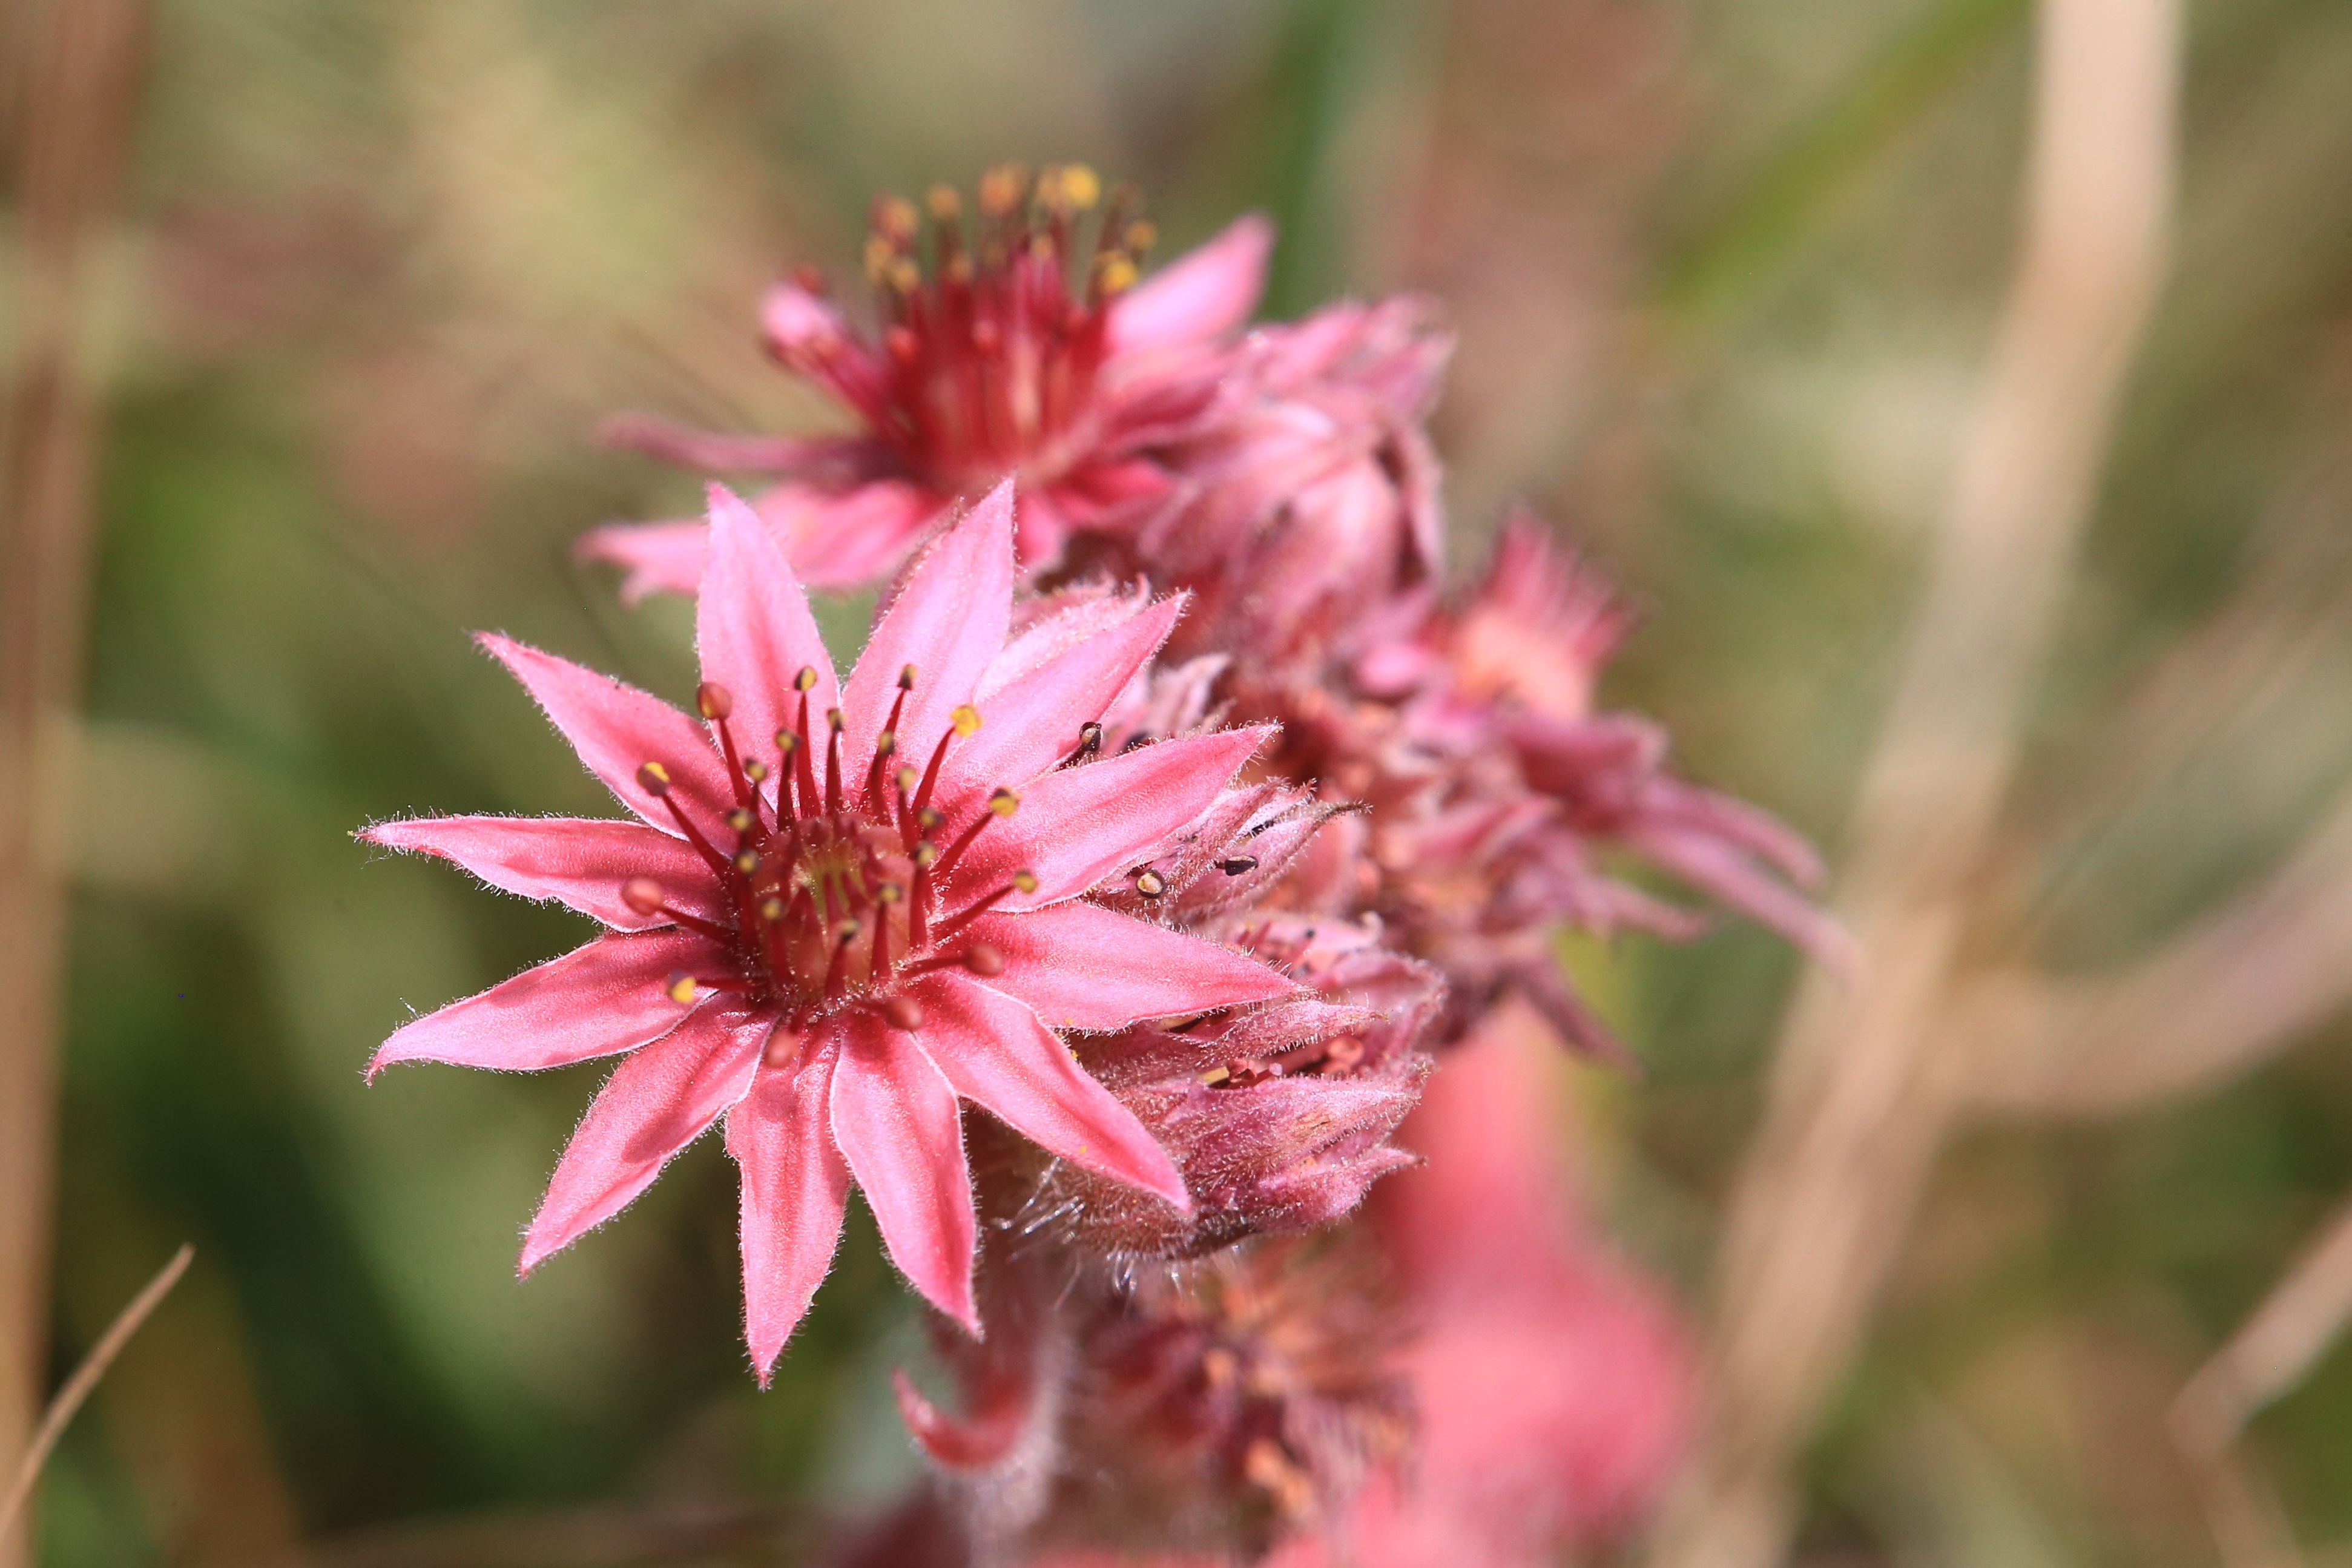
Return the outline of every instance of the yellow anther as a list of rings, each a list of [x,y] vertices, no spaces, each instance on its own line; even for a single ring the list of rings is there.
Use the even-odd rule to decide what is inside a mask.
[[[776,744],[784,755],[789,756],[796,750],[800,742],[800,738],[796,731],[789,730],[781,730],[776,732],[774,739]]]
[[[864,246],[862,258],[864,270],[869,280],[877,284],[886,281],[892,262],[896,258],[896,251],[889,242],[879,236],[870,236]]]
[[[1062,198],[1074,209],[1082,211],[1092,208],[1100,198],[1101,189],[1099,178],[1091,167],[1082,163],[1063,166],[1059,173],[1059,189]]]
[[[957,190],[944,184],[935,184],[926,194],[926,205],[930,216],[937,222],[944,224],[955,221],[961,216],[961,199]]]
[[[897,786],[901,792],[911,792],[919,779],[919,771],[911,764],[905,764],[898,769],[894,776]]]
[[[1124,231],[1123,239],[1126,247],[1137,253],[1148,252],[1156,243],[1158,237],[1156,225],[1148,219],[1137,219],[1128,225]]]
[[[1020,205],[1027,188],[1027,172],[1018,163],[1006,163],[992,169],[982,175],[978,187],[979,205],[984,215],[1000,218],[1012,213]]]
[[[903,667],[898,679],[898,686],[902,690],[911,691],[916,684],[917,677],[917,667],[910,663]]]
[[[744,762],[743,770],[746,777],[754,784],[763,783],[770,775],[770,771],[765,763],[756,759]]]
[[[727,821],[730,829],[739,834],[749,834],[756,825],[756,819],[749,810],[740,808],[729,814]]]
[[[891,264],[887,273],[887,280],[891,287],[901,294],[913,294],[920,285],[920,270],[912,259],[901,258]]]
[[[890,195],[877,202],[873,216],[873,226],[877,235],[901,244],[911,242],[918,231],[918,214],[912,204],[902,197]]]
[[[898,884],[890,882],[882,882],[877,887],[876,895],[877,901],[886,905],[898,902],[902,897],[902,890]]]
[[[785,905],[782,898],[771,897],[762,901],[758,908],[759,916],[762,921],[772,923],[782,921],[785,911]]]
[[[750,877],[757,871],[761,863],[760,858],[756,852],[747,848],[738,853],[733,858],[733,866],[743,876]]]
[[[1136,875],[1135,885],[1138,891],[1145,899],[1157,899],[1166,892],[1168,884],[1164,877],[1155,869],[1147,868]]]
[[[918,868],[926,868],[936,862],[940,853],[937,845],[927,839],[918,841],[910,854],[911,862]]]
[[[814,667],[803,666],[796,674],[793,683],[795,689],[802,692],[808,692],[818,683],[818,673]]]
[[[691,1005],[698,994],[698,982],[691,975],[679,973],[669,976],[665,987],[666,993],[671,1000],[682,1005]]]
[[[894,753],[896,746],[895,731],[885,730],[877,735],[876,744],[877,756],[886,757]]]
[[[1229,1080],[1233,1076],[1229,1067],[1220,1066],[1199,1075],[1199,1081],[1207,1086],[1213,1087]]]
[[[1013,879],[1013,887],[1023,895],[1034,894],[1039,886],[1038,879],[1029,869],[1015,870]]]
[[[1122,293],[1134,285],[1139,274],[1133,260],[1122,254],[1113,253],[1103,258],[1097,270],[1097,285],[1105,296],[1113,296]]]
[[[638,767],[636,777],[639,785],[648,793],[657,796],[666,795],[671,784],[671,775],[660,763],[648,761]]]
[[[860,921],[853,918],[843,921],[838,930],[838,941],[845,945],[853,942],[862,933],[863,928]]]
[[[978,731],[982,725],[982,718],[977,709],[970,705],[960,705],[951,711],[950,720],[951,725],[959,736],[968,738]]]
[[[842,710],[836,708],[827,709],[825,715],[826,722],[830,730],[835,732],[842,731],[845,722]]]
[[[992,793],[987,802],[987,809],[998,817],[1008,818],[1014,814],[1018,807],[1018,797],[1008,790],[1000,787]]]

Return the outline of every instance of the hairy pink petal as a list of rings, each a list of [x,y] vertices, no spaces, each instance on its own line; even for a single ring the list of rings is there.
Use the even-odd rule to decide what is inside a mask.
[[[536,900],[556,900],[621,931],[649,931],[670,923],[667,915],[643,915],[629,908],[619,896],[622,883],[631,877],[646,876],[662,884],[673,907],[707,917],[719,912],[709,900],[710,877],[706,864],[690,846],[673,837],[625,820],[552,817],[516,818],[479,816],[384,822],[360,831],[360,840],[394,849],[431,855],[454,862],[494,888]]]
[[[724,815],[732,795],[719,757],[700,724],[658,700],[621,681],[495,634],[482,633],[476,640],[520,681],[590,769],[627,807],[660,831],[676,834],[675,819],[667,808],[640,786],[635,773],[644,763],[657,762],[674,780],[672,795],[706,829]]]
[[[505,1070],[537,1070],[625,1051],[661,1038],[679,1025],[683,1010],[667,995],[663,983],[671,973],[689,963],[709,946],[702,938],[680,931],[608,934],[470,997],[446,1005],[401,1027],[378,1049],[368,1068],[370,1076],[396,1062],[424,1060]]]
[[[1181,601],[1171,600],[1150,606],[1126,621],[1074,647],[979,704],[985,723],[978,734],[954,746],[942,780],[985,789],[998,783],[1022,784],[1066,757],[1079,745],[1081,725],[1097,720],[1167,637],[1182,607]]]
[[[830,1110],[834,1139],[868,1203],[893,1262],[926,1299],[977,1335],[981,1331],[971,1292],[976,1224],[955,1090],[913,1037],[862,1010],[848,1016],[841,1026],[841,1055],[834,1075]]]
[[[520,1264],[522,1273],[614,1215],[653,1182],[664,1165],[742,1097],[750,1088],[773,1020],[708,1005],[697,1009],[666,1038],[624,1061],[599,1092],[560,1161],[545,1197],[527,1234]]]
[[[1045,773],[1024,787],[1018,811],[1003,827],[982,833],[960,874],[980,888],[993,888],[1018,868],[1030,868],[1040,882],[1034,894],[1015,896],[999,906],[1007,910],[1034,908],[1068,898],[1131,866],[1183,829],[1203,811],[1254,752],[1274,732],[1270,728],[1251,728],[1156,742],[1103,761]]]
[[[1191,1201],[1174,1163],[1129,1110],[1077,1064],[1068,1049],[1024,1004],[950,972],[927,977],[915,987],[924,1009],[919,1043],[959,1093],[986,1108],[1044,1148],[1095,1172],[1148,1191],[1188,1211]]]
[[[814,728],[839,700],[834,668],[802,588],[765,526],[741,500],[715,484],[709,489],[710,536],[709,561],[697,606],[698,650],[703,679],[726,688],[734,703],[729,728],[743,757],[779,766],[773,735],[796,722],[800,696],[793,681],[803,668],[815,671],[815,684],[807,694]]]
[[[1262,293],[1274,238],[1273,226],[1263,215],[1249,214],[1235,221],[1215,237],[1152,276],[1112,305],[1109,326],[1112,353],[1121,354],[1213,340],[1236,330],[1247,321]]]
[[[913,760],[925,758],[948,725],[952,710],[969,700],[986,668],[1004,647],[1015,576],[1011,538],[1013,491],[1010,480],[999,486],[925,552],[877,625],[845,686],[842,706],[846,719],[845,751],[850,779],[862,781],[876,739],[898,697],[901,671],[910,664],[916,670],[914,689],[908,693],[896,734],[901,752]]]
[[[1087,1030],[1114,1030],[1145,1019],[1179,1016],[1288,995],[1298,988],[1273,968],[1229,949],[1089,903],[1071,902],[1026,914],[983,916],[971,925],[972,941],[995,946],[1006,961],[1003,972],[981,983],[1024,1004],[1052,1026]]]
[[[740,1236],[748,1344],[762,1387],[824,1278],[836,1248],[845,1210],[849,1171],[832,1141],[829,1102],[835,1052],[819,1048],[788,1069],[760,1072],[750,1093],[727,1114],[726,1146],[740,1169]]]

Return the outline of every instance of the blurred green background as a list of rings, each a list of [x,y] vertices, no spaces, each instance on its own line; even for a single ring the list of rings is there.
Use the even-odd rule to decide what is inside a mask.
[[[1559,517],[1644,608],[1644,626],[1604,696],[1670,721],[1685,767],[1835,843],[2011,257],[2028,60],[2021,0],[161,0],[128,222],[107,250],[110,407],[80,809],[58,1225],[57,1374],[181,1239],[199,1260],[66,1441],[46,1496],[48,1564],[247,1564],[310,1541],[322,1563],[730,1561],[727,1520],[887,1496],[912,1470],[885,1382],[916,1326],[869,1234],[857,1230],[771,1394],[753,1390],[736,1334],[732,1174],[707,1143],[617,1223],[518,1286],[517,1236],[598,1068],[526,1079],[411,1067],[364,1087],[359,1068],[391,1026],[576,942],[580,922],[355,847],[352,827],[395,813],[602,811],[599,791],[466,632],[498,627],[681,698],[690,682],[682,605],[626,612],[568,545],[589,524],[688,509],[695,481],[592,443],[598,418],[631,407],[730,429],[813,428],[826,413],[761,357],[751,325],[760,284],[801,258],[847,276],[872,191],[969,180],[992,161],[1080,159],[1143,185],[1171,255],[1249,206],[1283,226],[1268,314],[1406,286],[1441,297],[1462,340],[1440,426],[1464,566],[1509,498]],[[2129,953],[2274,859],[2352,773],[2352,13],[2336,0],[2201,0],[2192,6],[2177,269],[2139,367],[2009,832],[2019,892],[2049,952],[2087,965]],[[2215,1547],[2161,1435],[2161,1409],[2352,1185],[2352,1038],[2338,1026],[2221,1090],[2114,1122],[1974,1131],[1943,1165],[1862,1369],[1812,1458],[1804,1558],[1822,1564],[2210,1563]],[[1574,961],[1652,1068],[1642,1083],[1580,1074],[1576,1125],[1626,1244],[1697,1296],[1792,959],[1770,938],[1732,928],[1691,946],[1580,947]],[[2352,1545],[2352,1354],[2337,1354],[2252,1434],[2305,1542]],[[2130,746],[2134,696],[2168,649],[2227,607],[2271,653],[2153,752]]]

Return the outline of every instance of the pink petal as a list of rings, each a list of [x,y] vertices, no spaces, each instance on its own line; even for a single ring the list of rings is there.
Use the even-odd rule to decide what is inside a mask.
[[[791,1068],[761,1072],[749,1094],[727,1114],[726,1146],[740,1168],[740,1247],[743,1265],[747,1339],[762,1387],[829,1268],[845,1218],[848,1170],[833,1142],[828,1107],[835,1052],[809,1043],[805,1056]]]
[[[622,567],[625,574],[619,594],[625,603],[635,605],[657,591],[689,595],[695,592],[703,570],[706,528],[700,521],[677,521],[641,524],[607,524],[587,531],[575,544],[574,552],[581,561],[605,561]]]
[[[808,438],[755,435],[730,435],[701,430],[644,414],[624,413],[606,419],[598,428],[597,438],[604,446],[636,450],[677,466],[709,473],[784,474],[810,468],[835,465],[860,457],[866,441],[859,437],[826,437]]]
[[[872,1210],[893,1262],[927,1300],[977,1335],[982,1331],[971,1295],[976,1226],[956,1092],[912,1037],[860,1010],[847,1016],[842,1026],[842,1047],[832,1087],[831,1121],[834,1139]]]
[[[658,700],[623,682],[495,634],[482,633],[476,642],[515,674],[589,768],[632,811],[665,833],[677,833],[671,811],[637,784],[636,772],[646,762],[659,763],[673,777],[672,795],[708,832],[731,806],[731,792],[721,760],[701,724]]]
[[[698,1009],[667,1037],[625,1060],[601,1089],[566,1149],[526,1237],[520,1271],[527,1273],[541,1261],[616,1214],[651,1184],[665,1164],[747,1093],[756,1071],[773,1018],[708,1005]]]
[[[1150,606],[1123,623],[1082,642],[977,705],[984,721],[979,733],[953,743],[942,782],[968,784],[984,791],[998,784],[1021,784],[1069,755],[1079,743],[1081,725],[1097,719],[1165,640],[1183,607],[1179,599]]]
[[[982,673],[1005,643],[1015,574],[1011,536],[1013,487],[1006,480],[924,552],[877,626],[844,690],[845,758],[850,781],[862,783],[875,742],[898,696],[901,671],[911,664],[917,672],[896,732],[901,752],[919,766],[948,726],[952,710],[969,700]]]
[[[898,568],[948,505],[941,496],[905,479],[877,478],[862,480],[842,490],[790,483],[774,486],[753,498],[752,507],[770,528],[803,583],[818,588],[848,589],[880,581]]]
[[[1235,331],[1248,320],[1263,290],[1275,233],[1272,224],[1260,214],[1242,216],[1214,238],[1150,278],[1115,303],[1108,326],[1112,353],[1124,354],[1215,339]]]
[[[772,348],[787,364],[823,385],[877,427],[887,423],[890,411],[887,365],[851,331],[840,310],[829,300],[787,281],[773,285],[762,299],[760,316]]]
[[[923,1021],[915,1037],[960,1094],[982,1105],[1050,1152],[1112,1179],[1140,1188],[1189,1211],[1192,1204],[1175,1163],[1130,1110],[1078,1065],[1068,1049],[1024,1004],[957,974],[940,972],[911,987],[923,1006]]]
[[[592,818],[515,818],[478,816],[385,822],[372,826],[356,835],[362,841],[402,851],[433,855],[454,862],[494,888],[536,900],[556,900],[621,931],[647,931],[672,923],[666,915],[642,916],[621,900],[621,883],[633,877],[648,877],[664,886],[673,908],[709,918],[720,912],[709,867],[684,841],[630,821]]]
[[[736,496],[716,485],[710,487],[709,553],[697,607],[697,648],[704,679],[726,688],[734,701],[729,727],[744,760],[760,759],[772,770],[781,765],[773,736],[796,722],[801,699],[793,681],[803,668],[815,671],[815,683],[807,695],[813,732],[820,733],[825,712],[840,704],[834,668],[804,595],[779,548],[756,514]]]
[[[1014,896],[1000,907],[1008,910],[1034,908],[1071,897],[1147,858],[1203,812],[1244,763],[1276,731],[1268,726],[1159,742],[1099,762],[1042,774],[1022,790],[1017,813],[1001,826],[982,832],[958,874],[958,880],[982,889],[993,889],[1018,868],[1031,869],[1040,883],[1034,894]]]
[[[537,1070],[625,1051],[660,1038],[678,1026],[685,1011],[667,995],[665,982],[674,971],[692,964],[709,947],[704,938],[682,931],[608,934],[468,998],[455,1002],[403,1026],[387,1039],[369,1064],[370,1076],[398,1061],[426,1060],[505,1070]]]
[[[1266,964],[1221,946],[1093,904],[1075,901],[1024,914],[982,916],[971,927],[971,941],[993,945],[1005,958],[1004,970],[980,984],[1021,1001],[1055,1028],[1116,1030],[1145,1019],[1184,1016],[1292,994],[1298,987]]]

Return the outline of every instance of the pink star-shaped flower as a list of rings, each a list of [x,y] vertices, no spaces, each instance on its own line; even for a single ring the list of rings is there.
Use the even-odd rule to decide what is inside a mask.
[[[1294,984],[1259,962],[1080,897],[1150,856],[1206,809],[1267,734],[1261,729],[1205,734],[1098,756],[1099,718],[1169,634],[1180,601],[1049,617],[1006,642],[1015,574],[1009,482],[941,537],[914,568],[839,687],[801,588],[768,531],[743,502],[715,488],[698,623],[700,723],[635,689],[498,636],[479,639],[523,683],[588,766],[640,820],[459,817],[376,824],[363,840],[449,858],[500,889],[569,905],[613,929],[578,950],[401,1027],[378,1050],[370,1071],[407,1059],[529,1070],[625,1053],[563,1153],[521,1252],[524,1271],[620,1211],[688,1143],[723,1116],[728,1149],[740,1164],[748,1342],[763,1382],[831,1263],[852,1179],[866,1195],[892,1259],[926,1299],[977,1333],[972,1288],[975,1218],[958,1101],[970,1099],[1058,1156],[1188,1208],[1178,1169],[1132,1114],[1076,1063],[1054,1029],[1102,1030],[1287,995]]]
[[[777,475],[753,501],[805,581],[834,588],[883,578],[915,547],[944,506],[1019,478],[1018,551],[1031,568],[1057,560],[1073,535],[1157,504],[1171,486],[1152,451],[1201,419],[1218,401],[1234,336],[1261,295],[1274,234],[1264,218],[1247,216],[1200,248],[1139,283],[1139,264],[1153,236],[1114,191],[1089,240],[1082,230],[1100,195],[1093,172],[1074,164],[1029,176],[1008,165],[983,177],[969,223],[960,197],[943,186],[929,195],[929,246],[914,205],[891,197],[876,202],[865,260],[881,319],[877,334],[862,332],[813,279],[780,281],[767,292],[760,312],[771,353],[836,400],[862,426],[856,435],[799,438],[717,437],[635,416],[608,426],[608,438],[706,472]],[[625,597],[694,590],[706,537],[699,521],[600,527],[582,540],[582,553],[625,567]]]

